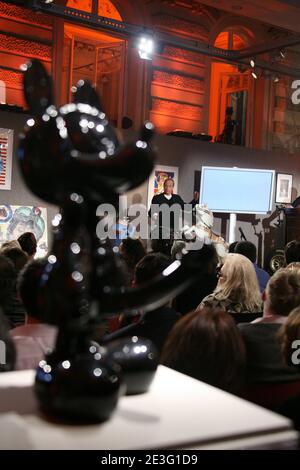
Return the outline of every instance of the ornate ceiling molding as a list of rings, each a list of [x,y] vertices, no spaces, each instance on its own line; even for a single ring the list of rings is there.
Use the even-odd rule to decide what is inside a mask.
[[[29,24],[35,24],[39,25],[48,29],[52,28],[53,21],[51,17],[47,15],[41,14],[37,15],[32,11],[28,9],[5,3],[0,0],[0,17],[2,17],[28,23]]]
[[[152,107],[151,112],[157,112],[162,114],[174,116],[184,118],[184,119],[201,120],[203,111],[202,106],[199,106],[188,104],[172,101],[165,99],[152,97]]]
[[[173,87],[179,89],[187,90],[191,90],[195,92],[200,93],[204,91],[204,84],[203,80],[194,78],[195,77],[189,77],[181,74],[171,73],[159,70],[154,70],[153,75],[153,83],[157,83]]]
[[[196,0],[148,0],[147,3],[148,4],[159,7],[160,6],[165,6],[168,8],[172,9],[174,8],[185,11],[189,14],[200,17],[204,20],[212,24],[218,19],[220,15],[220,11],[214,8],[206,6],[202,4]]]
[[[187,20],[177,16],[164,13],[156,13],[152,16],[153,20],[153,26],[167,31],[176,32],[180,34],[184,35],[188,37],[194,37],[205,41],[209,40],[208,39],[209,28],[199,23]]]
[[[176,47],[168,46],[168,45],[164,47],[163,52],[163,56],[167,57],[172,59],[179,60],[191,63],[193,65],[198,65],[202,66],[204,61],[203,56],[201,54]]]
[[[17,37],[0,33],[0,50],[7,52],[13,52],[14,54],[21,55],[27,57],[38,58],[44,61],[51,61],[52,47],[47,45]]]
[[[142,34],[153,34],[158,43],[171,46],[216,58],[229,63],[236,63],[249,64],[249,57],[258,56],[276,49],[294,44],[300,44],[300,35],[293,38],[286,38],[286,44],[283,40],[275,41],[270,41],[267,45],[264,43],[248,48],[241,50],[230,50],[220,49],[209,45],[207,40],[203,40],[190,34],[191,22],[180,23],[180,27],[184,29],[184,34],[172,34],[162,31],[156,31],[152,28],[101,17],[97,15],[83,12],[58,5],[52,3],[46,4],[40,0],[32,0],[33,6],[37,11],[62,18],[64,20],[92,28],[100,28],[111,32],[117,36],[125,39],[134,40]],[[258,58],[256,61],[257,66],[263,69],[282,74],[286,74],[290,76],[299,77],[300,70],[264,60]],[[207,34],[206,27],[193,23],[198,26],[194,31],[194,35]],[[165,26],[171,29],[175,20],[167,19],[168,15],[163,15]],[[177,19],[177,24],[183,20]]]

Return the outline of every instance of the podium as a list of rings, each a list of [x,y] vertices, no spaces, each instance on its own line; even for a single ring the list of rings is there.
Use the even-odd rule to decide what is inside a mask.
[[[284,209],[285,218],[284,222],[284,226],[285,244],[292,240],[296,240],[294,239],[300,240],[300,207],[296,208],[288,208]]]

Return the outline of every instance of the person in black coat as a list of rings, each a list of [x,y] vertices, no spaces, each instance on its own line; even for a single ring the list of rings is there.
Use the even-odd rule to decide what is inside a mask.
[[[174,180],[171,178],[167,178],[164,182],[164,192],[156,195],[152,198],[151,206],[148,213],[149,217],[153,220],[156,225],[152,231],[151,235],[152,241],[163,241],[164,246],[158,250],[164,253],[170,255],[172,245],[174,238],[174,233],[180,230],[180,218],[182,215],[184,208],[184,201],[180,196],[174,193]],[[154,251],[158,251],[155,248]],[[161,246],[160,242],[159,246]]]
[[[199,205],[199,199],[200,195],[198,191],[194,191],[194,196],[192,200],[191,200],[189,204],[191,204],[193,209],[194,209],[194,208],[198,203]]]

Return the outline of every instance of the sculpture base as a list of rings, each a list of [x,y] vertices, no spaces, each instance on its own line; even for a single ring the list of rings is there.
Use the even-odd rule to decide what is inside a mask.
[[[120,368],[107,360],[102,358],[100,352],[90,353],[80,354],[74,358],[56,362],[51,361],[51,357],[47,360],[41,362],[37,370],[35,385],[35,390],[40,406],[42,412],[53,417],[66,421],[74,423],[92,423],[101,422],[109,419],[116,407],[119,397],[125,393],[126,388],[120,376]]]

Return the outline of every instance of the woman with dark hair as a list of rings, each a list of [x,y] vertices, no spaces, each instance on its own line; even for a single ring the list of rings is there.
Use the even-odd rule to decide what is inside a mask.
[[[281,347],[285,362],[289,366],[294,367],[300,370],[300,306],[298,306],[289,314],[285,323],[281,327],[278,333],[278,338],[281,344]],[[292,382],[292,386],[288,391],[288,397],[277,407],[276,411],[286,416],[292,420],[296,429],[300,431],[300,381],[296,382]]]
[[[298,306],[289,314],[286,321],[281,327],[278,333],[278,335],[281,345],[282,350],[285,360],[286,364],[291,366],[296,365],[299,367],[300,361],[300,306]]]
[[[119,251],[121,256],[124,260],[126,264],[130,277],[130,283],[133,279],[134,271],[135,267],[140,260],[146,255],[146,251],[143,244],[141,240],[128,237],[124,239],[120,245]]]
[[[245,350],[243,341],[232,317],[222,310],[207,308],[202,308],[185,316],[176,323],[171,332],[163,349],[161,363],[180,372],[232,393],[238,393],[243,385],[245,368]]]
[[[22,249],[30,258],[34,258],[35,255],[37,250],[37,241],[35,236],[34,233],[30,232],[26,232],[19,236],[18,241]]]

